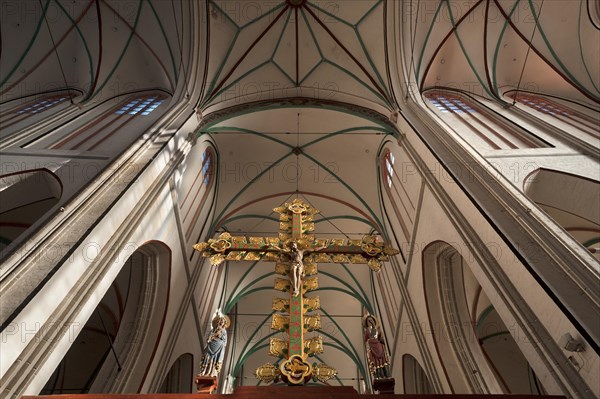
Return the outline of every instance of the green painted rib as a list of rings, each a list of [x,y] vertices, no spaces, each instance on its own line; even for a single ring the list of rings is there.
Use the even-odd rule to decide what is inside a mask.
[[[270,10],[259,16],[251,20],[245,24],[240,27],[242,30],[258,21],[263,18],[269,15],[274,13],[276,11],[285,6],[287,7],[285,0],[284,2],[281,2],[278,6],[274,7]]]
[[[587,241],[582,244],[584,247],[588,247],[589,246],[597,243],[600,242],[600,237],[596,237],[596,238],[591,239]]]
[[[244,133],[252,134],[256,136],[261,137],[264,139],[270,140],[287,147],[291,149],[296,148],[289,144],[284,141],[280,140],[265,133],[261,133],[254,130],[246,129],[242,127],[230,126],[214,126],[204,130],[202,133],[216,133],[230,131],[232,130],[237,132]]]
[[[44,21],[50,1],[51,0],[47,0],[43,8],[42,14],[38,22],[35,30],[33,35],[24,51],[16,63],[6,76],[0,83],[0,87],[2,87],[14,73],[21,64],[24,59],[31,49],[38,35],[43,21]]]
[[[367,59],[372,69],[375,73],[383,89],[388,97],[390,97],[389,89],[383,80],[378,70],[375,66],[373,61],[365,45],[359,32],[358,27],[363,21],[366,18],[381,4],[383,3],[382,0],[379,0],[362,16],[353,28],[356,36]]]
[[[268,319],[272,316],[274,312],[266,316],[261,323],[258,324],[256,328],[248,339],[241,351],[242,354],[238,360],[234,368],[233,376],[237,376],[239,369],[250,355],[260,349],[258,346],[261,342],[280,332],[277,331],[267,335],[254,344],[251,348],[247,351],[248,346],[252,340],[263,326]]]
[[[363,81],[357,76],[345,68],[325,58],[323,62],[328,64],[338,69],[348,75],[352,78],[358,83],[364,87],[382,101],[385,105],[390,106],[392,105],[389,100],[383,97],[380,93],[375,90],[369,85]]]
[[[91,96],[88,101],[93,99],[97,94],[101,92],[103,88],[108,82],[120,64],[123,58],[134,35],[135,30],[136,30],[139,19],[144,2],[140,0],[133,26],[130,33],[125,45],[118,58],[117,61],[109,73],[100,86],[96,89],[95,93],[91,93],[90,92]]]
[[[342,387],[343,386],[345,385],[343,383],[337,374],[336,372],[336,374],[334,377]],[[326,383],[307,383],[306,386],[311,385],[316,385],[318,386],[327,385]],[[321,362],[325,364],[323,360],[318,355],[314,355],[314,358]]]
[[[361,292],[366,301],[370,304],[369,298],[366,293],[363,289],[361,285],[358,281],[354,275],[349,269],[345,263],[341,263],[341,265],[346,271],[352,279]],[[370,312],[370,313],[374,314],[374,312],[372,308],[371,307]]]
[[[285,146],[291,149],[295,148],[295,147],[283,141],[276,138],[263,133],[258,132],[248,129],[238,127],[226,126],[216,126],[207,129],[203,132],[216,133],[228,131],[235,131],[255,135],[276,142]]]
[[[306,3],[308,4],[319,11],[328,16],[338,21],[339,22],[352,28],[354,28],[354,25],[347,21],[331,13],[324,9],[309,1]]]
[[[152,3],[152,0],[148,0],[148,2],[153,14],[155,17],[158,23],[163,37],[165,41],[165,43],[168,49],[171,60],[173,70],[175,79],[176,83],[178,79],[178,72],[173,53],[171,46],[163,26],[161,21]]]
[[[274,217],[261,215],[257,214],[249,214],[245,215],[233,216],[222,223],[223,226],[231,222],[242,219],[257,218],[269,220],[276,222],[279,222],[279,219]]]
[[[600,92],[593,79],[587,65],[585,58],[584,58],[582,41],[581,30],[581,21],[584,17],[582,16],[582,12],[583,0],[580,0],[579,16],[578,23],[578,38],[580,54],[581,60],[588,77],[594,88],[595,88],[597,92]]]
[[[226,85],[220,90],[209,97],[207,101],[211,101],[216,97],[217,97],[225,91],[227,90],[236,84],[249,75],[253,73],[257,70],[270,63],[272,61],[268,60],[267,60],[250,69],[244,73],[239,77],[231,82],[230,84]]]
[[[423,59],[425,52],[425,48],[426,48],[432,31],[436,20],[441,9],[443,2],[444,1],[440,1],[433,17],[432,21],[425,38],[422,47],[421,51],[415,72],[415,77],[417,82],[421,82],[420,75],[420,70]]]
[[[239,30],[239,25],[223,10],[221,8],[218,4],[218,3],[213,0],[210,0],[210,4],[216,8],[225,18]]]
[[[290,18],[292,13],[291,8],[290,8],[286,19],[284,23],[277,41],[273,51],[271,55],[270,60],[288,79],[290,82],[296,85],[297,84],[285,71],[274,59],[276,53],[279,48],[283,35],[289,23]]]
[[[318,63],[310,69],[306,75],[301,79],[298,85],[302,85],[307,78],[323,63],[324,57],[321,49],[316,38],[313,30],[311,26],[308,21],[303,9],[301,7],[300,11],[314,44],[319,54],[320,59]],[[299,23],[299,21],[296,22]]]
[[[235,45],[240,32],[239,28],[236,27],[237,30],[231,43],[220,65],[214,78],[210,84],[206,92],[206,96],[203,100],[202,106],[204,106],[210,99],[212,91],[217,83],[219,78],[228,59]]]
[[[510,332],[508,331],[501,331],[493,333],[481,338],[479,338],[479,340],[482,344],[485,340],[498,336],[505,335],[510,335]]]
[[[535,11],[532,0],[529,0],[529,5],[535,21],[537,27],[543,40],[555,61],[556,61],[565,74],[569,77],[573,83],[590,96],[598,101],[599,97],[590,92],[586,87],[579,82],[571,72],[563,63],[558,56],[547,38],[543,29],[539,21],[537,13]]]
[[[308,71],[306,75],[302,78],[298,84],[299,86],[302,85],[307,78],[323,63],[323,59],[322,59],[314,66]]]
[[[356,216],[350,215],[343,215],[327,217],[324,217],[321,215],[324,218],[314,221],[315,224],[326,222],[332,220],[340,219],[344,219],[355,220],[363,223],[369,226],[373,227],[371,222],[368,220],[364,218]]]
[[[351,348],[357,359],[358,358],[360,357],[356,349],[344,331],[338,324],[333,317],[331,317],[327,311],[322,307],[321,307],[320,311],[322,311],[325,315],[327,317],[331,320],[338,330],[343,336],[347,342],[349,347],[350,348]]]
[[[75,21],[68,12],[58,0],[53,1],[58,5],[61,10],[73,25],[82,41],[84,46],[84,48],[88,58],[89,67],[90,81],[87,91],[88,95],[91,95],[90,91],[93,85],[94,79],[95,78],[92,57],[86,40],[84,36]]]
[[[363,205],[368,211],[379,226],[383,226],[381,222],[377,216],[362,197],[350,186],[332,171],[316,159],[305,152],[302,152],[301,154],[314,162],[321,167],[331,175],[335,178],[355,196]]]
[[[375,66],[369,53],[359,33],[357,28],[355,28],[355,33],[357,37],[363,51],[372,69],[375,73],[383,89],[388,97],[390,96],[389,90],[387,86],[384,82],[378,70]]]
[[[349,71],[335,63],[327,59],[323,54],[316,38],[314,32],[310,23],[309,23],[305,13],[303,9],[301,9],[301,13],[306,24],[317,49],[322,60],[300,81],[302,82],[312,73],[314,69],[322,63],[327,63],[340,70],[347,74],[374,94],[380,99],[387,105],[390,106],[390,102],[385,99],[376,91],[375,91],[368,85],[360,79],[355,75]],[[354,28],[352,24],[345,23]]]
[[[282,39],[283,35],[284,34],[287,27],[288,26],[291,15],[291,7],[284,23],[277,41],[273,51],[271,55],[271,60],[274,57],[278,49]]]
[[[453,26],[454,33],[460,46],[464,56],[468,63],[472,71],[481,85],[483,89],[487,92],[490,97],[495,97],[490,91],[487,84],[482,80],[473,63],[462,41],[458,32],[458,27],[454,18],[450,5],[449,0],[445,1],[448,10],[451,22]]]
[[[479,330],[481,326],[481,325],[490,314],[495,310],[493,306],[494,305],[490,305],[482,311],[480,315],[475,324],[476,330],[479,334]]]
[[[494,92],[500,97],[499,89],[497,83],[497,63],[500,46],[504,35],[507,28],[509,24],[508,20],[505,21],[499,36],[494,53],[493,61],[492,74],[492,83]],[[517,8],[517,7],[521,0],[516,0],[513,6],[508,15],[508,19],[511,19],[513,14]]]
[[[328,139],[335,136],[361,130],[373,130],[393,135],[393,133],[390,133],[388,129],[378,127],[374,126],[360,126],[356,127],[348,128],[327,134],[326,135],[311,141],[299,147],[302,149],[305,149],[310,146],[323,140]]]
[[[215,218],[209,230],[209,231],[213,231],[217,222],[222,218],[224,214],[243,192],[244,192],[256,181],[286,158],[293,154],[293,151],[284,155],[278,159],[266,168],[254,178],[249,182],[237,193],[233,196],[227,204],[221,211],[219,215]]]
[[[372,309],[373,309],[370,303],[367,298],[362,296],[357,290],[345,281],[338,277],[328,272],[323,271],[319,271],[319,273],[325,276],[327,276],[337,281],[346,287],[353,293],[353,297],[358,298],[356,299],[361,298],[361,303],[366,303],[369,305],[365,307],[370,311],[368,312],[372,314],[374,313]]]
[[[232,303],[231,303],[226,306],[226,310],[225,314],[227,314],[236,303],[242,298],[246,296],[246,292],[247,292],[251,291],[249,289],[251,286],[268,277],[276,274],[272,271],[264,274],[256,278],[249,283],[245,285],[245,286],[237,295],[232,298]]]
[[[328,342],[324,342],[323,346],[331,347],[340,351],[346,354],[355,364],[359,370],[365,382],[367,378],[365,369],[361,362],[348,350],[334,337],[326,333],[321,331],[322,334],[333,340],[337,342],[343,346],[338,346]]]
[[[278,69],[289,81],[295,85],[297,85],[297,84],[292,77],[289,76],[285,71],[276,61],[272,60],[270,60]]]
[[[358,26],[362,23],[364,19],[366,19],[377,7],[378,6],[383,3],[383,0],[379,0],[362,16],[356,24],[356,26]]]
[[[241,299],[254,293],[266,290],[274,290],[273,286],[262,286],[264,287],[260,287],[245,291],[242,296],[240,295],[236,296],[232,302],[227,305],[226,311],[225,313],[229,312],[237,303]]]
[[[349,109],[333,104],[326,103],[319,106],[310,105],[283,104],[271,102],[258,106],[245,108],[228,115],[222,119],[216,119],[206,124],[203,131],[196,131],[196,133],[201,135],[206,130],[222,122],[242,115],[275,109],[284,109],[288,108],[297,109],[303,109],[305,108],[310,109],[329,110],[355,116],[359,118],[373,123],[379,126],[389,129],[389,126],[382,122],[382,121],[372,117],[367,114],[363,114],[349,110]],[[394,133],[395,138],[399,138],[399,133]]]
[[[358,300],[364,308],[370,309],[370,305],[362,300],[362,297],[353,295],[352,291],[348,291],[338,287],[320,287],[316,289],[315,288],[314,292],[319,291],[335,291],[343,293],[349,296]]]
[[[303,9],[300,9],[303,18],[308,29],[310,33],[314,43],[318,51],[321,58],[321,60],[325,59],[317,40],[314,32],[309,22]]]
[[[236,32],[223,60],[220,65],[215,76],[210,85],[207,91],[207,95],[202,102],[202,107],[208,103],[216,96],[244,77],[268,63],[270,61],[267,61],[252,69],[244,74],[239,78],[226,87],[222,89],[217,93],[211,95],[212,91],[217,83],[225,65],[237,41],[238,36],[243,29],[270,14],[285,6],[285,2],[283,2],[269,11],[241,26],[237,25],[234,20],[230,18],[228,14],[224,11],[212,0],[210,1],[221,14],[225,16],[236,28]]]
[[[256,265],[259,261],[255,261],[249,266],[240,278],[231,292],[231,293],[228,299],[227,299],[225,308],[226,310],[225,314],[227,314],[232,306],[229,306],[229,304],[232,300],[233,295],[237,290],[245,278]]]

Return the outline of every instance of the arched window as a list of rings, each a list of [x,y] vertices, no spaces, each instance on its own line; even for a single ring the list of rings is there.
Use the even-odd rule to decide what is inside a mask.
[[[410,242],[414,221],[415,206],[414,201],[407,190],[406,181],[403,181],[402,170],[397,169],[396,158],[390,150],[386,148],[381,159],[381,168],[384,187],[389,199],[389,203],[399,223],[403,242]]]
[[[95,150],[117,152],[124,148],[137,138],[160,117],[160,112],[154,112],[162,107],[168,97],[165,93],[158,92],[147,92],[131,95],[124,95],[105,102],[90,110],[65,127],[54,129],[39,135],[32,139],[20,145],[24,148],[89,151]]]
[[[0,113],[0,126],[2,127],[3,135],[9,134],[16,129],[27,126],[32,116],[41,115],[47,116],[50,110],[56,110],[61,105],[69,104],[79,93],[72,91],[60,91],[58,92],[48,93],[27,97],[21,100],[15,100],[2,104],[2,110]]]
[[[216,157],[213,149],[209,145],[198,158],[198,154],[192,154],[189,158],[191,163],[187,167],[190,172],[188,176],[184,176],[184,181],[181,188],[180,195],[181,200],[179,206],[186,239],[190,239],[195,229],[199,226],[198,222],[207,199],[209,196],[215,175],[215,161]],[[193,162],[199,162],[198,167]],[[194,173],[193,181],[191,178]]]
[[[560,121],[570,128],[574,128],[586,134],[595,139],[600,139],[600,113],[595,112],[595,116],[588,114],[577,110],[564,104],[540,96],[522,92],[513,92],[506,95],[519,103],[544,115],[547,115]],[[569,129],[569,133],[574,130]]]
[[[432,106],[432,110],[439,115],[450,128],[475,148],[481,150],[499,150],[532,148],[549,147],[549,144],[509,120],[485,107],[470,97],[457,92],[436,89],[425,92],[424,96]]]

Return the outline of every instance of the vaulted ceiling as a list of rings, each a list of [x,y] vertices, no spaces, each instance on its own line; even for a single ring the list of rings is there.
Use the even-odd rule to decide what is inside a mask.
[[[388,239],[381,202],[378,156],[383,148],[400,137],[393,121],[408,87],[415,93],[441,86],[456,88],[505,102],[504,92],[517,87],[597,105],[600,98],[598,87],[600,34],[597,2],[586,0],[417,0],[395,1],[373,0],[325,2],[308,0],[261,1],[208,0],[199,2],[171,0],[124,1],[116,0],[63,1],[55,0],[3,1],[3,16],[14,16],[1,29],[0,84],[1,102],[63,87],[75,88],[83,94],[74,101],[84,105],[124,93],[156,89],[173,94],[196,71],[202,82],[190,89],[200,121],[196,131],[202,141],[208,139],[218,155],[215,211],[211,225],[213,230],[252,235],[276,235],[277,223],[272,208],[298,195],[323,212],[316,219],[316,236],[357,238],[374,232]],[[374,303],[369,272],[364,267],[323,265],[320,285],[336,289],[320,293],[325,311],[331,315],[324,360],[340,369],[340,381],[352,386],[364,371],[360,316],[365,308],[373,310]],[[268,328],[273,281],[272,264],[244,266],[231,261],[223,307],[238,305],[238,336],[236,364],[243,370],[242,378],[252,378],[254,367],[265,362],[264,338],[270,333]],[[244,357],[240,354],[246,343],[257,351]]]
[[[80,104],[111,98],[121,94],[151,89],[156,89],[174,93],[181,71],[181,28],[189,23],[179,1],[144,1],[124,2],[115,0],[66,1],[46,0],[28,0],[24,1],[3,1],[0,58],[0,95],[3,101],[69,87],[75,89],[83,94],[75,100]]]
[[[600,42],[600,13],[597,1],[583,0],[566,1],[526,0],[444,0],[412,0],[402,2],[402,27],[405,67],[410,70],[410,80],[421,91],[438,86],[455,88],[492,99],[507,100],[501,96],[509,90],[519,88],[523,90],[557,96],[597,105],[600,100],[598,81],[600,74],[600,57],[597,51],[590,51]]]

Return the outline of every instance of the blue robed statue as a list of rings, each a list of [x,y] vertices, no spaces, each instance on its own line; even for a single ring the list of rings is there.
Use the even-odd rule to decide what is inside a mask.
[[[227,329],[229,325],[229,318],[219,312],[213,320],[212,325],[213,328],[207,340],[207,344],[200,365],[200,370],[199,375],[201,376],[218,377],[223,362],[227,340]]]

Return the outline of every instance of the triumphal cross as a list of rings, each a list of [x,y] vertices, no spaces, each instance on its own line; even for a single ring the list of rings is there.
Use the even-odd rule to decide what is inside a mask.
[[[371,235],[358,240],[346,239],[314,239],[314,216],[320,211],[299,199],[295,199],[290,203],[286,203],[274,209],[279,215],[279,233],[277,237],[257,237],[233,236],[228,233],[223,233],[217,238],[194,245],[195,249],[201,252],[204,257],[209,257],[212,265],[220,265],[224,260],[267,261],[276,262],[275,272],[285,278],[275,278],[274,289],[289,293],[289,298],[274,297],[272,307],[274,311],[271,328],[287,333],[287,340],[271,337],[269,354],[280,359],[276,364],[267,363],[256,370],[256,376],[265,382],[282,380],[291,385],[302,385],[312,379],[324,382],[336,375],[336,370],[324,364],[309,363],[308,358],[323,353],[323,339],[319,336],[304,338],[307,333],[319,330],[321,326],[320,316],[317,312],[320,308],[319,296],[305,294],[318,288],[317,263],[340,263],[367,264],[373,271],[379,271],[383,261],[388,260],[388,256],[398,254],[397,250],[386,246]]]

